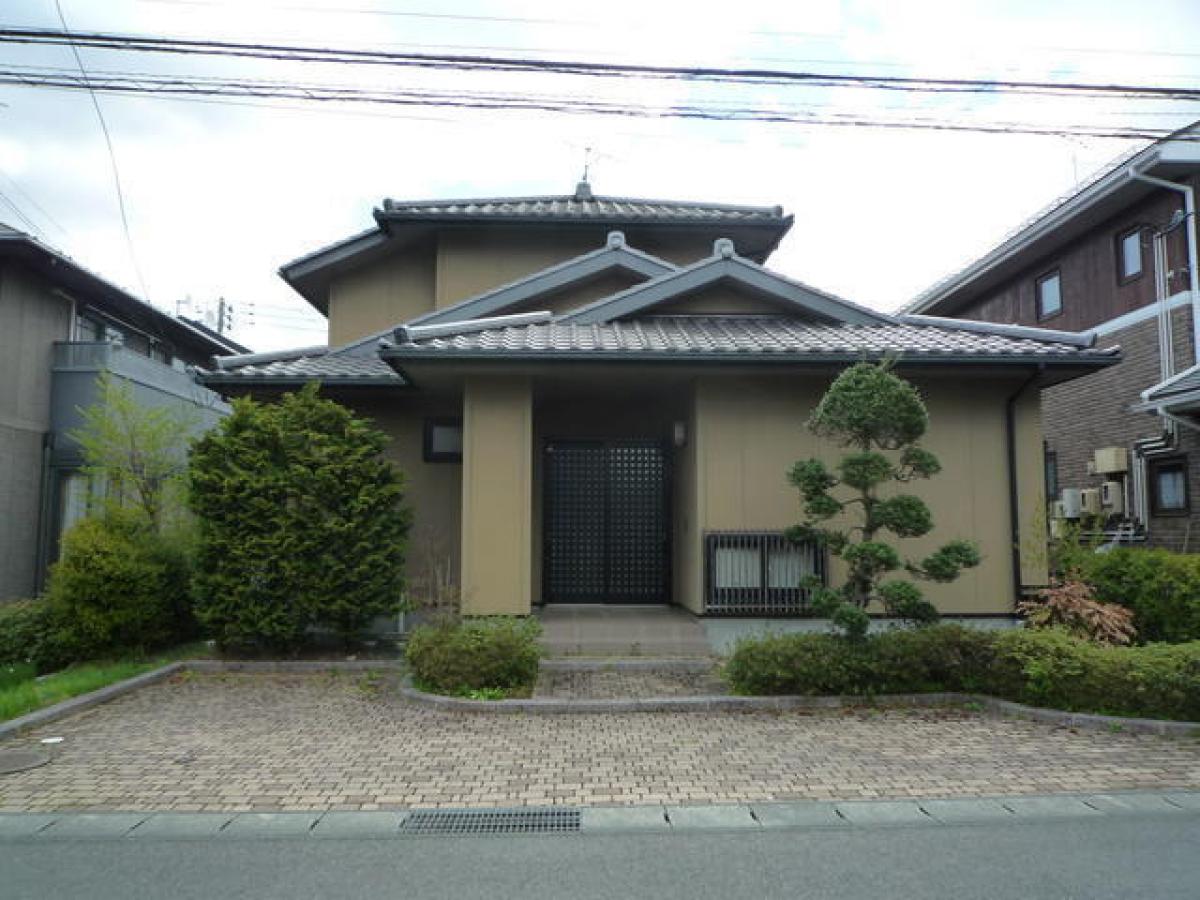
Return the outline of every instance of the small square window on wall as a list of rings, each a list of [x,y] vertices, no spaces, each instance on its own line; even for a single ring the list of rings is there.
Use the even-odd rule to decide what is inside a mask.
[[[431,418],[425,420],[423,457],[426,462],[462,462],[463,432],[462,420],[457,418]]]
[[[1050,318],[1055,316],[1062,312],[1061,279],[1059,271],[1053,271],[1038,278],[1036,284],[1037,314],[1039,320]]]
[[[1167,459],[1151,460],[1149,470],[1151,489],[1151,514],[1158,516],[1187,515],[1190,508],[1187,462],[1185,457],[1174,457]]]
[[[1117,255],[1118,265],[1118,280],[1123,283],[1134,280],[1143,274],[1143,238],[1146,232],[1141,228],[1136,228],[1121,233],[1118,237]]]

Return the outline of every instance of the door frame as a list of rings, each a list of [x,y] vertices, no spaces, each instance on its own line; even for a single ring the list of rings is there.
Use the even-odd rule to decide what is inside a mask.
[[[597,445],[606,449],[615,446],[651,446],[660,448],[663,462],[662,491],[662,506],[665,535],[663,553],[664,580],[663,597],[657,601],[635,601],[606,599],[574,602],[591,606],[653,606],[674,603],[674,574],[675,526],[673,513],[674,489],[674,448],[670,441],[659,438],[623,438],[601,437],[592,438],[573,436],[559,438],[546,436],[541,443],[541,528],[542,560],[540,576],[540,597],[542,605],[563,605],[573,602],[552,600],[547,590],[549,544],[551,535],[548,525],[550,521],[549,508],[553,480],[546,460],[550,446],[575,444]],[[607,585],[610,548],[606,538],[604,571]],[[607,490],[604,521],[608,522]],[[606,487],[608,482],[606,459]]]

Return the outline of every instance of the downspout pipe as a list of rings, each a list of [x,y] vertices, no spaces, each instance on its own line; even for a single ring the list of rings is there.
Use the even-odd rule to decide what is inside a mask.
[[[1183,198],[1188,255],[1189,290],[1191,295],[1194,361],[1200,362],[1200,266],[1198,262],[1197,234],[1195,192],[1191,186],[1145,174],[1139,166],[1129,166],[1127,173],[1130,178],[1181,194]],[[1147,166],[1158,160],[1153,157],[1141,165]]]
[[[1007,398],[1005,410],[1006,424],[1006,451],[1008,475],[1011,545],[1011,560],[1014,603],[1020,600],[1023,584],[1021,568],[1021,537],[1019,511],[1019,491],[1017,465],[1016,426],[1016,404],[1027,389],[1043,376],[1045,364],[1040,364],[1024,382]]]

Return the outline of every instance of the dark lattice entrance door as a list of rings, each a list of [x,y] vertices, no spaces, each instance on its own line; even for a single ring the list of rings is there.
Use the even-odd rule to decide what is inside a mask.
[[[658,442],[551,441],[545,448],[543,539],[543,599],[549,603],[667,603],[670,598],[669,466],[666,448]]]

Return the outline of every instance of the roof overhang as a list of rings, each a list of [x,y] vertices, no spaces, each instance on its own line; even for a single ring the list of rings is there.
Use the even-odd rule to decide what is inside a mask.
[[[1085,187],[961,271],[936,284],[903,308],[904,312],[950,315],[1097,226],[1157,190],[1155,186],[1131,177],[1130,170],[1135,168],[1142,173],[1169,180],[1200,172],[1200,141],[1168,140],[1151,146]]]
[[[23,233],[0,233],[0,258],[9,259],[21,264],[54,284],[75,300],[81,307],[92,306],[102,315],[106,315],[155,337],[161,337],[179,346],[187,346],[203,357],[222,356],[237,352],[241,346],[219,336],[215,337],[200,329],[162,311],[80,265],[65,255]]]

